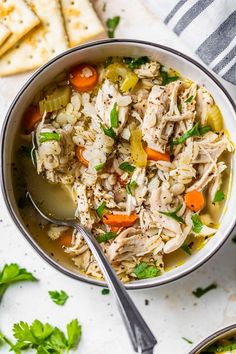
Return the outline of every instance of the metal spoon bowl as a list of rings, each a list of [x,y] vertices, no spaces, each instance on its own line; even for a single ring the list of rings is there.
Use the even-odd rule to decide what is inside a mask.
[[[46,211],[48,212],[43,211],[35,201],[30,192],[26,192],[28,197],[34,207],[42,217],[51,223],[59,225],[71,227],[77,230],[83,236],[101,269],[111,291],[116,300],[122,317],[132,343],[135,352],[146,354],[153,354],[153,349],[157,342],[157,341],[132,300],[128,294],[124,286],[117,276],[104,254],[101,248],[95,238],[89,230],[80,224],[78,220],[74,218],[64,218],[58,217],[55,212]]]

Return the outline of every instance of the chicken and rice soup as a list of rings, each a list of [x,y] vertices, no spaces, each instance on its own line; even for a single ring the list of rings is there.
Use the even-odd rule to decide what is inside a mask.
[[[103,63],[95,65],[81,64],[56,78],[54,82],[38,93],[23,117],[23,130],[21,134],[21,150],[31,157],[30,163],[40,176],[49,182],[66,189],[76,204],[76,215],[84,226],[91,230],[111,263],[123,281],[159,276],[169,268],[170,259],[174,267],[199,249],[216,233],[228,189],[230,173],[230,156],[234,149],[228,133],[224,128],[223,117],[217,104],[205,87],[183,77],[177,72],[147,57],[134,58],[109,58]],[[41,224],[44,233],[62,247],[80,271],[89,276],[102,278],[102,273],[81,234],[65,227]],[[24,169],[23,174],[29,173]]]

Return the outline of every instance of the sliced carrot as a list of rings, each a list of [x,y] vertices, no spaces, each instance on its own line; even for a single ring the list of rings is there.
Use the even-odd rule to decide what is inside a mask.
[[[110,227],[112,232],[116,232],[121,228],[118,226],[112,226]]]
[[[169,153],[165,152],[167,153],[162,153],[152,149],[148,147],[144,147],[144,149],[147,154],[147,159],[150,160],[158,161],[159,160],[166,161],[170,161],[170,157]]]
[[[191,210],[195,212],[199,211],[200,210],[204,207],[205,201],[203,194],[201,191],[193,190],[194,191],[187,192],[185,195],[184,199],[187,207]]]
[[[72,69],[69,76],[71,85],[77,90],[81,92],[91,91],[96,85],[98,81],[98,74],[96,69],[92,66],[84,63],[79,65]]]
[[[27,134],[31,133],[34,129],[35,124],[39,122],[42,118],[42,116],[39,110],[39,107],[34,106],[30,106],[24,115],[24,119],[23,123],[24,125],[24,129]]]
[[[77,146],[75,149],[75,154],[77,158],[84,166],[88,167],[89,163],[83,156],[83,153],[85,149],[83,146]]]
[[[73,232],[72,228],[67,230],[63,231],[61,235],[58,239],[58,241],[57,239],[59,245],[63,247],[63,246],[66,247],[70,247],[72,242]]]
[[[134,223],[138,218],[137,214],[126,215],[124,214],[105,214],[102,219],[103,223],[112,227],[127,227],[133,225]]]

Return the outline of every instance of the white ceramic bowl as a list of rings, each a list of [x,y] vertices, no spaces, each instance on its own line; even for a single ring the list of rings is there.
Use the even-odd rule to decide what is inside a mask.
[[[15,98],[8,112],[2,129],[1,152],[1,172],[2,188],[6,204],[12,218],[24,237],[28,240],[41,256],[58,269],[68,275],[77,279],[98,285],[104,285],[105,283],[101,281],[87,277],[81,274],[70,264],[63,260],[55,260],[50,255],[50,250],[42,249],[34,238],[29,233],[20,215],[12,188],[12,173],[11,166],[13,150],[13,142],[19,128],[22,114],[33,98],[35,94],[64,69],[71,67],[81,62],[88,62],[95,63],[104,59],[110,56],[132,56],[137,57],[146,55],[165,64],[166,66],[174,68],[184,76],[190,78],[195,81],[200,85],[204,85],[210,91],[221,110],[225,120],[225,124],[230,133],[233,140],[236,140],[236,108],[230,96],[214,76],[199,64],[185,55],[170,48],[155,44],[141,41],[131,40],[121,40],[115,39],[89,43],[66,51],[50,61],[34,73]],[[222,218],[220,227],[215,236],[209,240],[205,247],[195,254],[190,257],[184,264],[156,278],[135,281],[125,285],[129,289],[146,288],[161,285],[175,280],[191,272],[207,261],[222,245],[230,234],[235,224],[236,218],[235,207],[235,203],[232,196],[236,194],[236,175],[232,176],[232,187],[230,195],[226,203],[226,211]],[[233,169],[235,164],[235,155],[232,163]]]
[[[221,339],[224,339],[225,337],[236,336],[236,324],[231,324],[233,325],[228,326],[217,331],[210,335],[199,343],[189,354],[200,354],[201,352],[212,344]]]

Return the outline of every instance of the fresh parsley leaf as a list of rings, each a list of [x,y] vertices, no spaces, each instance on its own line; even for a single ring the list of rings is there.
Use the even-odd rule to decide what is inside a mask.
[[[57,354],[57,350],[60,353],[67,349],[67,342],[65,334],[59,329],[56,326],[53,330],[51,335],[46,343],[44,343],[43,348],[43,349],[47,349],[51,348],[55,350]]]
[[[132,165],[127,162],[124,162],[120,164],[119,167],[120,169],[126,172],[133,172],[135,170],[135,166]]]
[[[141,262],[134,268],[134,272],[138,279],[152,278],[160,275],[161,271],[160,268],[159,268],[155,266],[147,266],[149,265],[145,262]]]
[[[236,243],[236,235],[234,235],[232,239],[233,242]]]
[[[199,298],[204,295],[209,291],[217,288],[217,284],[216,283],[212,283],[212,284],[205,288],[198,287],[197,289],[192,292],[193,295]]]
[[[0,273],[0,300],[6,290],[11,284],[22,281],[36,281],[37,279],[29,272],[25,269],[24,268],[20,268],[17,264],[6,264]]]
[[[179,79],[179,76],[169,76],[168,72],[163,69],[164,68],[162,64],[160,70],[160,75],[162,79],[162,85],[166,85],[170,83],[171,82],[175,81]]]
[[[62,290],[60,292],[58,291],[50,291],[48,292],[50,296],[54,303],[58,304],[56,305],[62,305],[60,306],[64,305],[68,298],[68,296],[66,292]]]
[[[133,193],[133,189],[137,187],[138,185],[136,181],[132,181],[127,184],[126,185],[126,190],[127,194],[128,194],[132,195]]]
[[[96,239],[98,243],[108,242],[107,241],[109,240],[117,237],[117,233],[112,232],[109,232],[105,233],[101,235],[99,235]]]
[[[79,323],[77,319],[73,319],[68,325],[67,323],[67,348],[70,349],[76,348],[78,346],[82,333],[81,325]]]
[[[188,244],[183,244],[180,248],[189,255],[191,255],[191,249]]]
[[[118,126],[118,116],[117,107],[117,103],[115,102],[112,109],[110,113],[110,117],[111,127],[113,128],[117,128]]]
[[[103,163],[96,165],[95,168],[96,171],[101,171],[103,168],[105,164]]]
[[[96,210],[96,212],[99,218],[101,219],[103,215],[103,214],[105,211],[106,207],[106,203],[104,202],[102,202]]]
[[[49,337],[53,331],[53,327],[49,324],[48,323],[44,324],[42,324],[39,320],[35,320],[32,324],[30,328],[31,332],[35,338],[39,341],[42,341]]]
[[[191,96],[187,98],[184,102],[186,103],[190,103],[192,101],[193,97],[194,96]]]
[[[214,201],[214,203],[223,201],[225,198],[225,196],[224,192],[220,191],[221,190],[218,190],[215,195],[214,198],[213,203]]]
[[[108,128],[105,126],[101,124],[101,128],[103,129],[105,135],[109,136],[110,137],[115,140],[117,137],[115,132],[112,127]]]
[[[208,126],[199,127],[199,125],[197,122],[191,129],[186,132],[179,138],[178,139],[171,142],[171,145],[175,145],[182,144],[190,137],[197,136],[201,136],[205,134],[206,133],[212,129],[210,128],[212,127]]]
[[[110,38],[114,38],[114,33],[116,29],[119,24],[120,20],[120,16],[115,16],[112,18],[107,19],[106,24],[108,30],[107,34],[108,32],[108,37]]]
[[[159,211],[159,213],[160,213],[167,216],[172,218],[176,220],[177,221],[182,224],[186,224],[183,218],[177,215],[177,214],[180,210],[182,208],[182,204],[181,204],[172,212],[167,212]]]
[[[123,62],[128,65],[129,68],[132,69],[138,68],[140,66],[149,62],[149,58],[146,56],[141,56],[143,57],[135,58],[125,57],[123,58]]]
[[[21,321],[18,323],[14,324],[13,329],[13,334],[16,339],[20,342],[26,344],[30,343],[34,345],[34,344],[36,345],[37,344],[37,340],[34,336],[29,325],[25,322]]]
[[[181,338],[187,342],[187,343],[192,344],[193,344],[193,342],[185,337],[183,337]]]
[[[107,288],[103,288],[101,292],[102,295],[106,295],[110,293],[110,290]]]
[[[193,223],[193,232],[198,233],[200,233],[203,227],[203,224],[200,219],[198,214],[194,213],[191,215],[191,219]]]
[[[81,327],[77,319],[76,319],[67,324],[67,336],[59,329],[50,325],[49,323],[44,324],[38,320],[36,320],[30,325],[27,323],[22,321],[19,323],[14,324],[13,331],[13,335],[17,340],[16,344],[12,345],[12,350],[19,354],[21,350],[28,349],[36,349],[38,354],[57,354],[68,353],[69,349],[74,349],[78,346],[81,336]]]
[[[48,141],[54,140],[59,141],[60,141],[61,137],[60,134],[59,134],[55,132],[42,132],[40,133],[39,142],[42,143]]]

